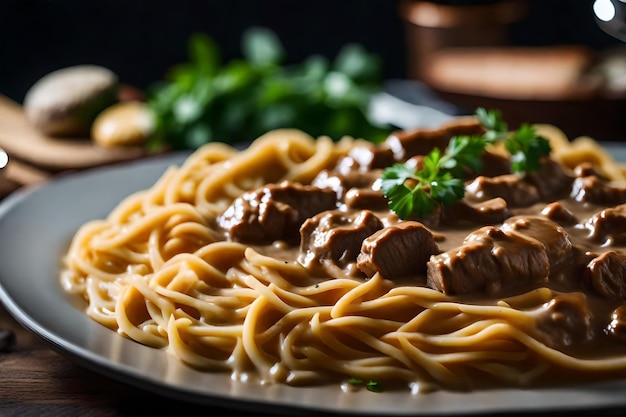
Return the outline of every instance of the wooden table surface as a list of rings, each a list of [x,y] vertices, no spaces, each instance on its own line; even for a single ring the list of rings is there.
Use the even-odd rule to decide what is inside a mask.
[[[17,323],[0,304],[0,416],[33,417],[61,416],[66,417],[82,416],[89,417],[145,415],[176,415],[187,416],[202,415],[219,416],[232,415],[235,411],[231,409],[193,404],[161,396],[117,381],[89,370],[79,365],[69,358],[56,352],[38,337]],[[267,413],[254,413],[237,410],[237,414],[246,417],[268,417]]]
[[[243,410],[213,406],[204,406],[170,398],[129,385],[99,374],[83,367],[68,356],[60,354],[13,319],[0,302],[0,417],[11,416],[31,416],[35,417],[58,416],[68,417],[79,416],[124,416],[157,414],[164,415],[210,415],[211,417],[236,414],[246,417],[266,417],[273,414]],[[567,411],[545,414],[553,417],[571,417],[594,416],[599,415],[599,410],[583,410],[575,412]],[[626,408],[601,410],[602,417],[626,416]],[[542,413],[514,413],[507,416],[538,416]],[[302,410],[297,416],[316,415],[320,414]],[[8,192],[20,185],[16,183]],[[0,193],[1,200],[4,193]]]

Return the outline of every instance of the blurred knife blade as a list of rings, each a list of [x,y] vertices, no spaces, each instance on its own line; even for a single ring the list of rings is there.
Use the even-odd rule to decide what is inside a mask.
[[[462,110],[452,104],[441,99],[427,86],[419,81],[411,80],[389,80],[384,83],[382,92],[375,95],[371,101],[369,111],[370,117],[375,123],[392,125],[405,130],[420,128],[435,128],[455,117],[462,114]]]

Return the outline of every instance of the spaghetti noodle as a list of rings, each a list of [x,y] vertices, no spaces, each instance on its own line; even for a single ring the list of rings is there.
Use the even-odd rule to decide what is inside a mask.
[[[78,229],[64,258],[61,282],[63,289],[86,300],[86,315],[127,338],[155,348],[165,349],[190,366],[212,372],[227,372],[261,382],[307,385],[359,379],[380,381],[388,386],[410,386],[420,391],[432,388],[467,389],[496,384],[531,386],[572,375],[587,378],[626,375],[626,355],[616,353],[625,346],[597,332],[582,343],[553,343],[548,334],[562,332],[568,341],[567,325],[555,329],[555,300],[581,295],[593,309],[600,304],[605,318],[624,301],[597,302],[601,297],[583,290],[569,291],[547,284],[499,297],[451,295],[423,285],[422,281],[390,280],[377,273],[367,278],[347,268],[311,269],[298,260],[299,247],[278,240],[267,243],[238,242],[227,238],[217,225],[218,218],[244,193],[282,181],[310,185],[321,172],[332,168],[364,141],[347,137],[336,143],[325,137],[315,139],[297,130],[277,130],[260,137],[242,152],[223,144],[210,143],[195,151],[180,167],[170,167],[152,187],[127,197],[105,219],[91,221]],[[592,140],[571,143],[553,126],[538,126],[539,131],[552,141],[554,159],[571,169],[589,160],[602,174],[615,180],[624,180],[624,171]]]

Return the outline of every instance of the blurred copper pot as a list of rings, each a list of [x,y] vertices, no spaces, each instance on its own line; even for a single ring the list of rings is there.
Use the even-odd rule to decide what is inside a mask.
[[[527,12],[527,4],[525,0],[447,1],[401,0],[399,6],[399,12],[401,17],[405,22],[406,29],[408,76],[414,79],[421,79],[424,66],[433,52],[449,47],[500,46],[509,44],[509,25],[525,17]]]

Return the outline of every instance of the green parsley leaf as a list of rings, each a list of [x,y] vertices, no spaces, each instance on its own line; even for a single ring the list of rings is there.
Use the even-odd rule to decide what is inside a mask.
[[[348,383],[352,385],[365,385],[365,386],[368,391],[375,392],[382,392],[382,386],[378,381],[372,380],[368,380],[366,383],[363,379],[356,377],[351,377],[348,379]]]
[[[536,134],[535,128],[528,124],[522,124],[518,130],[511,134],[499,111],[478,108],[475,114],[486,131],[482,136],[463,135],[452,137],[443,153],[439,148],[435,148],[423,158],[423,169],[418,171],[399,163],[385,169],[381,177],[381,189],[388,201],[389,206],[402,220],[415,216],[422,218],[430,214],[440,205],[450,205],[464,197],[465,189],[463,178],[470,172],[480,172],[483,164],[481,156],[488,145],[502,140],[510,155],[512,170],[517,173],[525,173],[537,171],[541,166],[541,159],[550,154],[551,148],[548,140]]]
[[[481,107],[476,109],[475,113],[480,123],[487,130],[483,137],[489,144],[504,139],[509,133],[507,124],[503,121],[501,113],[499,110],[487,110]]]
[[[450,205],[464,197],[464,182],[459,177],[464,175],[468,169],[477,171],[483,166],[480,157],[486,146],[486,142],[479,137],[467,136],[459,136],[451,139],[443,154],[438,148],[434,148],[423,160],[423,168],[417,171],[402,164],[398,163],[384,170],[381,179],[381,186],[383,193],[387,198],[391,209],[402,219],[406,219],[415,216],[422,218],[430,214],[440,205]]]
[[[381,185],[383,193],[387,194],[395,192],[398,187],[402,187],[407,179],[414,177],[415,171],[401,163],[397,163],[392,166],[384,170],[382,174],[382,180]]]
[[[463,198],[465,189],[464,183],[461,179],[453,178],[450,173],[447,173],[442,176],[440,180],[435,180],[431,182],[430,193],[433,200],[439,201],[444,205],[452,205],[454,202]]]
[[[538,171],[540,167],[541,158],[549,154],[551,150],[550,144],[548,140],[537,135],[534,128],[528,124],[523,124],[505,143],[505,147],[511,155],[512,168],[514,172],[522,173]]]
[[[371,380],[367,382],[366,387],[367,390],[373,392],[382,392],[382,388],[381,384],[377,381],[376,381]]]
[[[302,130],[314,137],[324,135],[338,141],[346,135],[381,143],[394,129],[392,125],[378,123],[369,115],[369,105],[375,94],[381,91],[382,59],[358,44],[346,44],[333,60],[317,54],[310,55],[300,62],[288,63],[287,51],[276,33],[265,27],[252,27],[243,32],[241,40],[241,57],[226,62],[222,60],[222,53],[217,42],[205,33],[197,33],[190,36],[188,48],[189,59],[171,68],[163,79],[146,89],[147,103],[155,119],[155,129],[146,146],[150,149],[195,149],[205,143],[219,141],[234,144],[253,140],[270,130],[288,127]]]
[[[355,377],[351,377],[348,379],[348,383],[352,385],[359,385],[363,384],[364,381],[362,379]]]
[[[487,144],[483,138],[479,136],[456,136],[451,139],[446,150],[446,159],[442,166],[452,171],[457,176],[462,176],[466,167],[475,172],[482,170],[482,160],[480,156],[484,151]]]

